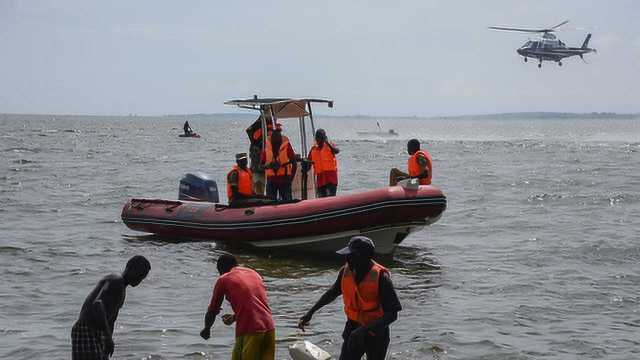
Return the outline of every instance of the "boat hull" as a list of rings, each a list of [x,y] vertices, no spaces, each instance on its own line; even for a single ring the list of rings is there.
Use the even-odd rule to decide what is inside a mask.
[[[446,198],[439,189],[431,186],[422,186],[412,189],[396,186],[340,196],[307,200],[293,203],[244,208],[230,208],[210,203],[146,199],[131,199],[123,206],[122,221],[131,229],[165,236],[222,242],[227,245],[244,245],[265,249],[284,249],[309,252],[332,252],[344,247],[350,237],[361,234],[371,237],[375,241],[377,253],[390,254],[411,233],[438,220],[446,207]]]

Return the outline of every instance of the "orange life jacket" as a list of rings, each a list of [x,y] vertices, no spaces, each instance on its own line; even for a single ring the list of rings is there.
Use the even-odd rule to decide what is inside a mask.
[[[341,287],[345,313],[350,320],[355,321],[365,326],[374,321],[382,317],[384,314],[380,300],[379,291],[379,280],[383,272],[389,272],[386,268],[374,261],[371,270],[363,279],[360,283],[356,284],[355,275],[350,269],[348,265],[343,266],[343,273],[341,283]]]
[[[311,150],[311,157],[313,162],[313,166],[315,174],[319,174],[328,171],[337,171],[337,160],[335,156],[330,148],[326,143],[320,148],[316,142]]]
[[[293,169],[293,165],[288,155],[289,141],[288,137],[282,135],[282,142],[279,148],[278,154],[277,158],[274,158],[271,137],[267,138],[267,145],[265,150],[266,158],[265,165],[268,165],[275,162],[281,164],[277,171],[272,169],[265,169],[265,174],[267,179],[272,176],[287,176],[291,175]]]
[[[253,132],[252,137],[254,141],[257,141],[261,139],[262,135],[262,127],[260,126]],[[268,136],[271,136],[271,134],[273,130],[273,125],[271,121],[267,121],[267,130]]]
[[[238,190],[238,193],[246,196],[250,196],[254,195],[253,190],[252,173],[250,169],[241,169],[236,163],[231,171],[227,174],[227,193],[229,201],[231,201],[233,197],[231,186],[228,180],[232,173],[232,172],[236,171],[238,175],[238,182],[237,186]]]
[[[417,177],[423,172],[423,168],[418,162],[417,155],[422,155],[427,159],[427,163],[428,175],[426,178],[419,178],[419,185],[430,185],[432,180],[432,160],[430,155],[427,151],[419,150],[409,157],[408,162],[408,170],[409,176],[413,177]]]

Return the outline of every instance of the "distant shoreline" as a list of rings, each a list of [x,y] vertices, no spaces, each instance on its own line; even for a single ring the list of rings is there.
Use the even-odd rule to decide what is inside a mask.
[[[439,119],[444,120],[449,119],[453,120],[460,119],[536,119],[540,120],[549,119],[635,119],[640,118],[640,113],[591,112],[585,113],[563,112],[510,112],[508,113],[472,114],[437,116],[417,116],[367,115],[334,115],[318,114],[317,117],[328,118],[352,118],[375,119]],[[254,117],[254,114],[242,112],[243,113],[206,113],[184,114],[144,115],[131,114],[125,115],[104,115],[82,114],[55,114],[33,113],[0,113],[0,118],[8,116],[58,117],[62,118],[81,117],[102,118],[106,119],[113,118],[130,118],[134,119],[157,118],[190,119],[206,118],[211,117]]]

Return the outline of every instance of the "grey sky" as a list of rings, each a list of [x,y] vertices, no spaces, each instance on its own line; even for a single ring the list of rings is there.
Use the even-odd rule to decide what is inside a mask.
[[[640,0],[437,1],[431,0],[401,1],[242,1],[76,0],[60,1],[0,0],[0,112],[74,113],[89,114],[144,114],[226,112],[234,110],[222,105],[223,100],[257,94],[268,96],[316,96],[336,99],[335,114],[440,115],[524,111],[595,111],[640,112]],[[566,59],[562,68],[547,62],[540,71],[532,62],[525,64],[515,51],[529,35],[486,30],[487,25],[549,26],[570,18],[571,23],[557,35],[570,46],[580,46],[588,30],[594,33],[590,45],[599,51],[587,56],[588,66],[578,58]]]

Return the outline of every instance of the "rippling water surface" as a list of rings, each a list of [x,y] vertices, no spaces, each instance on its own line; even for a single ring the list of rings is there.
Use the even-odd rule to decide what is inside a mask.
[[[340,192],[351,192],[385,185],[389,168],[406,164],[405,139],[418,136],[434,158],[434,183],[448,195],[448,207],[440,222],[406,239],[392,260],[386,260],[404,308],[393,327],[389,359],[631,359],[640,357],[640,119],[433,119],[319,118],[318,122],[340,146]],[[70,358],[70,329],[87,294],[104,274],[120,271],[132,254],[147,255],[153,266],[149,277],[137,288],[131,289],[116,325],[116,359],[229,359],[234,330],[216,322],[209,342],[198,338],[215,275],[216,245],[208,242],[174,243],[132,232],[119,219],[121,207],[129,197],[176,198],[179,177],[186,172],[201,170],[222,181],[236,153],[246,149],[244,129],[252,118],[243,114],[189,118],[201,139],[177,138],[184,117],[128,118],[0,115],[0,322],[0,357],[9,359]],[[308,332],[302,336],[295,328],[296,321],[335,279],[340,262],[306,256],[288,258],[246,252],[239,255],[241,262],[258,270],[264,276],[277,326],[279,359],[287,358],[286,346],[303,337],[338,355],[344,318],[339,301],[318,312]],[[361,138],[355,131],[372,129],[377,121],[400,132],[399,139]]]

